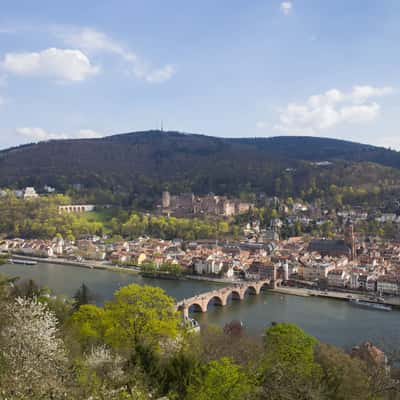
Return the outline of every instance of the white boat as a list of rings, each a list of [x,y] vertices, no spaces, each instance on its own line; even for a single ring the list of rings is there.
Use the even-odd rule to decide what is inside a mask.
[[[188,332],[200,332],[200,325],[197,320],[194,319],[189,317],[185,317],[181,325],[186,328]]]
[[[13,264],[19,264],[31,266],[36,265],[37,263],[36,261],[20,259],[10,259],[9,262]]]
[[[361,307],[372,308],[378,310],[387,311],[391,311],[392,309],[393,308],[389,305],[365,301],[358,299],[349,299],[349,303],[353,305]]]

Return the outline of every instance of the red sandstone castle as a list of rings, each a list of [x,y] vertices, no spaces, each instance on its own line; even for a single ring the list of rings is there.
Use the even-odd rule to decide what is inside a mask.
[[[171,195],[167,190],[162,195],[162,212],[166,214],[172,214],[178,216],[206,215],[223,216],[232,216],[247,212],[253,205],[250,203],[241,201],[237,199],[229,199],[224,196],[218,196],[211,194],[204,196],[197,196],[192,193],[185,193],[177,195]]]

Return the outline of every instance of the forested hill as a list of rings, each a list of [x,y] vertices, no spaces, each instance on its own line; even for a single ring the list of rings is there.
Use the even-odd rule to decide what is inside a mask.
[[[41,187],[45,184],[54,186],[61,190],[67,188],[72,184],[80,183],[87,188],[98,188],[127,193],[158,193],[166,187],[175,192],[190,190],[200,193],[211,192],[226,194],[237,194],[243,191],[266,192],[270,194],[297,194],[311,186],[324,187],[328,185],[355,186],[386,183],[397,186],[400,182],[400,152],[341,140],[307,137],[287,137],[230,139],[174,132],[148,131],[116,135],[97,139],[55,140],[8,149],[0,152],[0,186],[15,187],[30,185]],[[333,165],[323,166],[315,163],[329,160]]]

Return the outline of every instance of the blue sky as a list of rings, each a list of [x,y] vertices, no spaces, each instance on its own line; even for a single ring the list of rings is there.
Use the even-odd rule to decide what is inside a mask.
[[[3,0],[0,18],[0,148],[36,141],[58,138],[96,137],[116,133],[157,128],[163,119],[165,129],[229,137],[293,135],[311,135],[341,138],[400,149],[399,117],[400,85],[400,0],[300,0],[286,1],[204,0],[200,1],[124,0],[103,1]]]

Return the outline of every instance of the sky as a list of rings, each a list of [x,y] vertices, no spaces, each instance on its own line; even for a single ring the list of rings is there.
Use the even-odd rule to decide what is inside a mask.
[[[2,0],[0,18],[0,148],[52,139],[94,137],[141,130],[159,129],[162,120],[164,129],[227,137],[264,137],[286,135],[305,135],[346,139],[400,150],[400,50],[400,0],[295,0],[291,1],[269,0],[184,0],[84,0]]]

